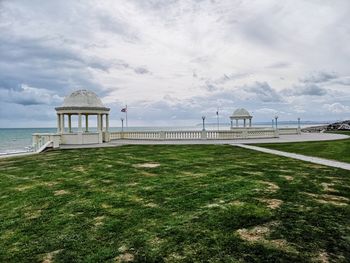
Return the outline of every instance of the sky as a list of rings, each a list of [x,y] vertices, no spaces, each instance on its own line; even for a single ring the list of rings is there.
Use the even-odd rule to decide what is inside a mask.
[[[62,104],[65,96],[78,89],[87,89],[96,93],[111,110],[111,126],[120,126],[121,108],[128,104],[129,126],[173,126],[194,125],[200,123],[202,116],[206,116],[208,122],[215,122],[217,108],[222,122],[229,122],[229,117],[236,108],[245,108],[254,115],[253,122],[270,121],[277,114],[280,120],[310,120],[317,121],[350,119],[350,1],[346,0],[126,0],[43,1],[34,0],[0,0],[0,127],[47,127],[56,125],[56,114],[54,108]]]

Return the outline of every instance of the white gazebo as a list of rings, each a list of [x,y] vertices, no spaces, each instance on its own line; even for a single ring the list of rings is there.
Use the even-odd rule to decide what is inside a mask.
[[[93,92],[86,90],[77,90],[65,98],[62,106],[55,108],[57,115],[57,133],[61,135],[61,144],[82,144],[101,143],[104,141],[109,141],[109,108],[105,107],[99,97]],[[89,116],[94,115],[97,120],[97,125],[96,130],[89,127]],[[72,125],[72,117],[78,116],[78,126],[74,132]],[[69,125],[66,130],[65,123],[66,118]],[[84,119],[84,130],[83,127],[83,117]]]
[[[239,120],[243,120],[243,127],[245,128],[247,127],[246,120],[250,121],[249,122],[249,127],[253,126],[252,125],[252,117],[249,112],[245,109],[243,108],[239,108],[234,111],[232,116],[230,116],[231,122],[231,129],[238,128],[239,128]],[[236,123],[235,128],[233,124],[233,123],[234,119]]]

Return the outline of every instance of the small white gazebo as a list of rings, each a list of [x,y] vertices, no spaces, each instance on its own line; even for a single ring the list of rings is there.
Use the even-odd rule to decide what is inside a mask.
[[[55,108],[57,115],[57,133],[61,135],[61,144],[80,144],[101,143],[109,140],[108,136],[109,122],[109,108],[105,107],[100,99],[94,92],[86,90],[77,90],[65,98],[62,106]],[[97,117],[97,127],[96,131],[89,131],[89,116],[93,115]],[[78,123],[77,132],[73,132],[72,121],[73,116],[78,116]],[[68,129],[65,128],[65,122],[66,116],[68,121]],[[84,129],[83,130],[82,123],[83,116],[85,121]],[[105,126],[104,123],[104,118],[105,120]]]
[[[249,127],[253,126],[252,125],[252,117],[249,112],[245,109],[243,108],[239,108],[234,111],[232,116],[230,116],[231,122],[231,129],[238,128],[239,128],[239,120],[243,120],[243,127],[245,128],[247,127],[246,122],[246,120],[249,120]],[[236,123],[236,125],[234,128],[233,123],[234,119]]]

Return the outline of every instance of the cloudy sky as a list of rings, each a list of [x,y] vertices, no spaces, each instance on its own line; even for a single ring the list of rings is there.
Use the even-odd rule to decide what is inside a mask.
[[[299,116],[304,120],[333,120],[350,119],[350,0],[130,0],[78,1],[0,0],[0,127],[39,127],[56,126],[54,107],[61,104],[65,96],[75,90],[84,88],[96,92],[111,109],[112,126],[119,125],[122,105],[129,104],[129,125],[188,125],[200,123],[201,116],[205,115],[214,122],[216,109],[220,109],[221,118],[228,121],[228,117],[235,108],[244,107],[253,113],[255,121],[270,121],[273,115],[279,114],[281,120],[294,120]]]

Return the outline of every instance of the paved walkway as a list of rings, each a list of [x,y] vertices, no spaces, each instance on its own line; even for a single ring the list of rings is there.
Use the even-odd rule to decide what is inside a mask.
[[[350,170],[350,163],[346,163],[337,161],[330,160],[316,157],[312,157],[299,154],[291,153],[282,151],[274,150],[266,148],[249,145],[243,144],[232,144],[233,146],[237,146],[243,148],[257,151],[287,157],[300,160],[309,162],[322,165],[349,170]]]

